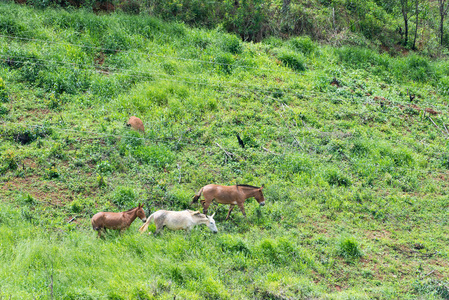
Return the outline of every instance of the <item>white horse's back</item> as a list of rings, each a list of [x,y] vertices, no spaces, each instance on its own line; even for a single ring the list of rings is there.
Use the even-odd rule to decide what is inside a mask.
[[[172,230],[178,230],[183,229],[189,231],[196,225],[201,224],[205,224],[216,234],[217,230],[212,216],[207,216],[202,214],[197,211],[186,210],[182,211],[175,211],[159,210],[154,213],[148,217],[147,221],[138,231],[142,233],[147,230],[150,223],[154,220],[156,226],[156,230],[155,234],[162,230],[164,226]]]

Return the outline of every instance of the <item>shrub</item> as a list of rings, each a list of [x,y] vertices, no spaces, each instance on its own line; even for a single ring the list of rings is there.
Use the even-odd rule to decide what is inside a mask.
[[[135,205],[136,200],[137,196],[135,192],[132,188],[122,186],[118,186],[114,191],[112,198],[112,202],[116,205],[121,208],[126,208],[124,207],[130,208]]]
[[[107,160],[99,162],[96,166],[96,172],[99,174],[103,175],[110,174],[112,173],[114,169],[112,165],[110,164],[108,160]]]
[[[226,34],[224,34],[219,41],[220,47],[221,47],[223,51],[229,52],[233,54],[240,54],[243,50],[243,48],[240,39],[234,35]]]
[[[297,37],[290,40],[290,44],[293,49],[298,51],[306,55],[309,55],[315,53],[318,47],[317,46],[311,39],[310,37],[306,36],[304,37]]]
[[[350,259],[359,258],[363,256],[363,254],[361,251],[360,246],[356,239],[351,237],[343,237],[339,242],[337,246],[337,251],[338,255],[346,259]]]
[[[325,177],[327,181],[330,185],[343,186],[349,186],[352,184],[350,179],[347,175],[343,174],[340,170],[336,169],[331,169],[326,171]]]
[[[277,54],[277,58],[286,66],[296,71],[305,71],[306,69],[303,55],[290,50],[283,49]]]

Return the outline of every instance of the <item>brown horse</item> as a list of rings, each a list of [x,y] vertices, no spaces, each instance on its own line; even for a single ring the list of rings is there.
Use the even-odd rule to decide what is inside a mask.
[[[257,187],[249,185],[244,185],[240,184],[232,186],[225,186],[210,184],[201,188],[197,194],[196,193],[191,204],[197,202],[202,193],[204,196],[204,200],[200,200],[203,207],[203,213],[206,214],[209,206],[214,198],[218,203],[227,204],[231,204],[227,215],[226,220],[229,219],[230,214],[236,204],[238,206],[246,218],[246,215],[244,207],[244,203],[246,199],[253,197],[257,200],[260,206],[265,205],[265,200],[262,191],[263,187]]]
[[[120,230],[120,234],[121,233],[126,230],[138,216],[143,222],[146,222],[146,218],[145,213],[143,209],[143,204],[139,204],[138,207],[129,210],[124,212],[114,213],[116,212],[100,212],[94,215],[91,220],[92,226],[94,230],[98,231],[98,237],[101,237],[101,231],[107,229]]]

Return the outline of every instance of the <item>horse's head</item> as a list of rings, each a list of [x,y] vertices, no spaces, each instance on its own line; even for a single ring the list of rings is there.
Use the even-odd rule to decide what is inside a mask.
[[[215,213],[211,216],[207,216],[208,222],[206,224],[207,226],[212,232],[216,234],[218,231],[216,226],[215,221],[213,218],[213,217],[215,214]]]
[[[264,196],[262,192],[263,187],[264,188],[263,184],[258,190],[255,195],[254,197],[258,202],[260,206],[264,206],[265,205],[265,201]]]
[[[143,208],[143,204],[141,204],[139,203],[136,214],[137,214],[137,215],[142,221],[143,222],[145,223],[146,221],[146,216]]]

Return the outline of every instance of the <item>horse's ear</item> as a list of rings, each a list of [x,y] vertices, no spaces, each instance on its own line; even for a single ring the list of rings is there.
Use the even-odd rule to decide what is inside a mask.
[[[261,191],[264,187],[264,184],[262,184],[260,188]]]
[[[215,212],[209,217],[213,218],[215,214]]]
[[[138,206],[139,208],[143,208],[143,203],[139,203]]]

